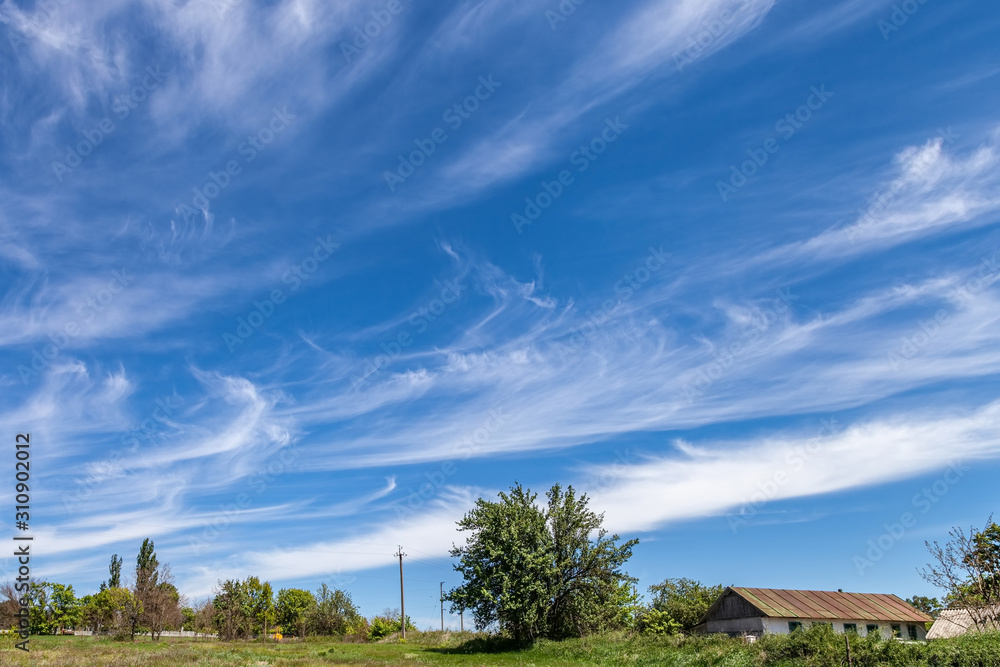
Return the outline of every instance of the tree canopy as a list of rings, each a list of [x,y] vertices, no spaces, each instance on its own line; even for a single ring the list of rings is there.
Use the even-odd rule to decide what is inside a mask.
[[[651,608],[666,615],[666,617],[672,620],[684,631],[688,631],[700,623],[702,617],[720,597],[726,588],[722,585],[707,586],[698,581],[685,578],[664,579],[660,584],[650,586],[649,591],[652,597]]]
[[[250,638],[259,630],[264,634],[267,630],[268,621],[273,618],[274,605],[272,588],[269,582],[262,582],[256,577],[248,577],[245,581],[229,580],[220,583],[218,591],[212,602],[214,614],[213,622],[218,631],[220,639],[226,640]]]
[[[934,561],[920,572],[925,580],[946,591],[945,601],[949,607],[967,609],[974,624],[981,628],[988,628],[1000,621],[1000,563],[1000,527],[990,516],[984,529],[971,528],[968,532],[958,526],[949,532],[950,539],[942,546],[937,542],[925,543]]]
[[[547,492],[547,507],[536,506],[536,495],[516,484],[509,492],[501,492],[497,501],[478,499],[474,508],[457,523],[460,530],[469,532],[465,545],[454,547],[450,554],[460,560],[454,568],[462,574],[465,583],[446,594],[453,610],[470,609],[478,628],[498,627],[517,641],[526,642],[542,637],[554,639],[584,635],[621,625],[629,600],[628,588],[634,580],[622,571],[638,539],[619,544],[619,535],[608,536],[602,525],[604,516],[589,510],[587,495],[578,496],[571,485],[564,491],[558,483]]]
[[[307,615],[317,602],[310,591],[299,589],[282,589],[278,592],[275,611],[276,615],[276,621],[281,627],[284,634],[295,634],[299,636],[305,636]]]

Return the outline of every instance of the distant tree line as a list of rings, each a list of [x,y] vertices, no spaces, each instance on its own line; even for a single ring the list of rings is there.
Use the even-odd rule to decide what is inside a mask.
[[[691,633],[726,588],[683,578],[670,578],[648,588],[650,602],[642,605],[635,587],[636,580],[623,570],[639,540],[623,541],[603,528],[604,516],[589,509],[589,498],[570,487],[552,486],[542,504],[532,492],[517,484],[494,500],[481,499],[456,525],[467,535],[464,543],[451,551],[464,582],[446,594],[454,612],[471,611],[475,626],[525,644],[541,638],[562,639],[618,630],[652,634]],[[126,640],[147,632],[154,641],[165,631],[180,628],[218,636],[221,640],[243,640],[272,634],[341,636],[349,640],[374,641],[401,631],[400,612],[391,609],[369,619],[361,615],[348,592],[323,585],[314,592],[290,587],[274,592],[270,583],[256,577],[220,581],[212,597],[193,607],[177,592],[169,565],[159,563],[151,538],[142,542],[128,582],[122,576],[123,558],[112,555],[107,582],[102,582],[98,593],[77,599],[71,586],[45,581],[31,582],[26,596],[30,605],[30,633],[50,634],[81,627]],[[920,574],[947,593],[942,600],[914,595],[907,602],[934,617],[944,608],[966,608],[977,626],[987,629],[1000,620],[1000,526],[990,518],[983,530],[952,529],[947,544],[927,543],[933,562]],[[9,582],[0,588],[0,627],[14,627],[20,596]],[[407,617],[407,630],[416,630]]]
[[[295,588],[282,589],[274,594],[270,583],[254,577],[220,582],[212,597],[193,607],[188,606],[174,585],[170,567],[159,562],[153,541],[147,538],[140,547],[132,575],[127,582],[122,577],[123,558],[114,553],[109,566],[109,578],[101,583],[98,593],[77,598],[72,587],[53,582],[31,582],[27,594],[18,593],[10,582],[0,586],[0,628],[16,627],[20,598],[26,597],[30,607],[30,634],[56,634],[73,629],[89,629],[98,635],[106,635],[125,640],[134,640],[137,634],[148,634],[151,640],[158,641],[164,631],[184,629],[198,633],[215,634],[222,640],[241,640],[277,633],[300,636],[315,635],[352,636],[358,640],[377,640],[400,631],[401,625],[398,610],[388,610],[370,620],[362,617],[348,592],[331,588],[324,582],[315,593]],[[416,629],[407,616],[407,629]]]
[[[110,634],[117,637],[133,639],[137,633],[148,633],[156,640],[165,629],[180,627],[181,620],[181,597],[174,584],[169,566],[160,564],[156,556],[153,541],[147,538],[140,547],[131,583],[123,583],[121,569],[124,560],[116,554],[112,556],[108,580],[101,583],[99,593],[76,598],[73,587],[54,582],[40,581],[30,582],[27,595],[19,595],[9,583],[0,588],[4,600],[0,605],[0,622],[5,627],[10,627],[17,612],[20,598],[26,596],[29,606],[29,631],[33,634],[57,634],[70,628],[89,627],[99,634]]]

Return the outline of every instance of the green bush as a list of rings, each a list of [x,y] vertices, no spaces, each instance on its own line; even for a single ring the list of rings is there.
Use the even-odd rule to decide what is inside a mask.
[[[375,616],[370,621],[368,632],[368,637],[370,641],[377,641],[393,634],[401,631],[401,625],[398,617]],[[408,615],[406,618],[406,629],[409,631],[416,631],[416,627],[412,623]]]
[[[640,615],[636,622],[636,628],[641,634],[672,635],[680,633],[683,628],[681,624],[672,618],[670,613],[656,609],[649,609]]]

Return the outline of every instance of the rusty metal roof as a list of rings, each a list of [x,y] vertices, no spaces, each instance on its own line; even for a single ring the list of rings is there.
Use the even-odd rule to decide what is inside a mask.
[[[732,587],[731,591],[740,596],[768,617],[843,620],[861,620],[903,622],[931,622],[932,618],[908,604],[895,595],[883,594],[852,593]]]

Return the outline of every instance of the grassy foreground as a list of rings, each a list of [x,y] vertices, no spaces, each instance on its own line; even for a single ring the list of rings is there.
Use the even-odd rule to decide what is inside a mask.
[[[176,667],[180,665],[224,667],[317,667],[327,665],[464,665],[471,666],[652,665],[734,667],[838,667],[846,664],[841,638],[803,637],[796,641],[783,637],[768,638],[753,645],[723,638],[666,638],[607,636],[560,642],[540,642],[529,649],[511,650],[469,634],[418,633],[405,644],[395,641],[367,644],[353,644],[330,640],[289,643],[222,643],[212,640],[171,639],[153,643],[146,637],[131,644],[87,637],[31,637],[31,654],[9,649],[0,649],[0,665],[70,667]],[[862,639],[851,651],[855,667],[1000,667],[1000,634],[924,644],[903,644],[895,642],[866,642]]]

